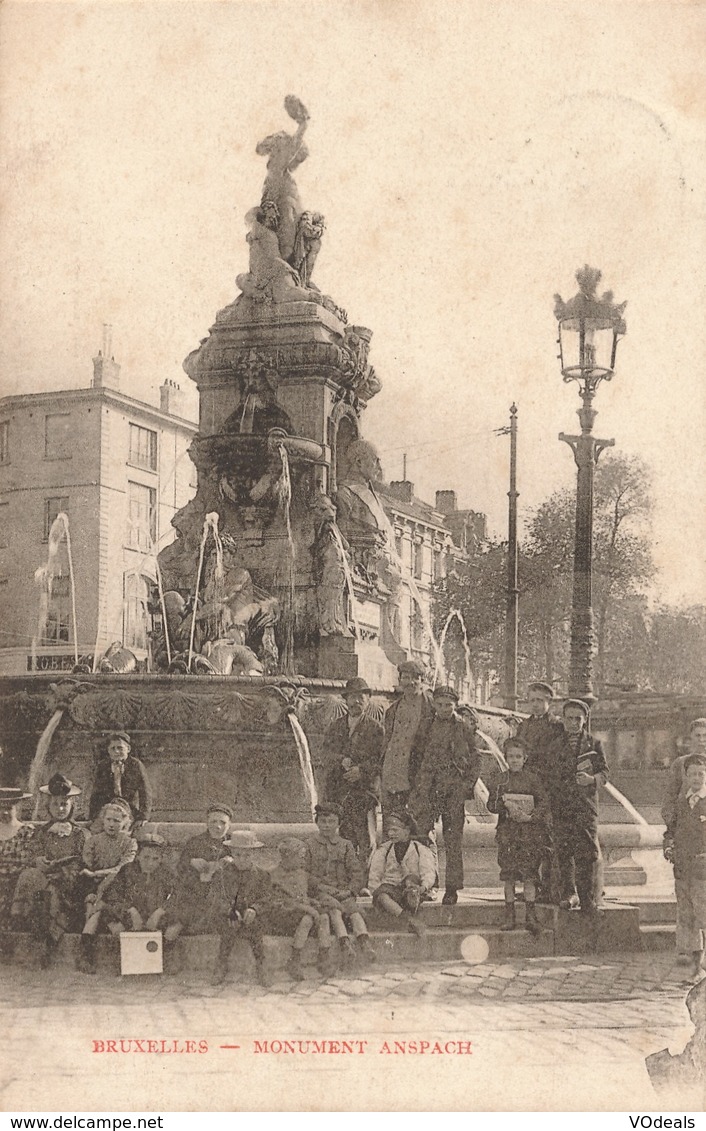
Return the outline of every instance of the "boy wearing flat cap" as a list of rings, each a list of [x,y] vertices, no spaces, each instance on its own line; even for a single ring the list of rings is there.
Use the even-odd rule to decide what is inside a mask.
[[[131,810],[135,830],[150,819],[152,807],[152,792],[147,772],[143,763],[131,753],[131,739],[126,732],[114,732],[108,736],[106,754],[98,759],[89,804],[89,820],[93,821],[99,814],[102,807],[116,797],[125,799]]]
[[[549,748],[547,756],[547,782],[555,843],[559,866],[561,890],[561,906],[567,909],[574,905],[573,891],[577,892],[581,911],[589,915],[596,915],[601,889],[601,851],[598,839],[598,787],[608,780],[608,769],[602,746],[587,730],[589,711],[587,704],[580,700],[570,699],[564,703],[562,733]]]
[[[408,931],[421,938],[426,933],[422,921],[416,917],[422,900],[429,895],[436,882],[436,863],[432,851],[417,839],[418,831],[415,820],[408,812],[391,814],[388,820],[388,840],[374,852],[370,863],[368,884],[373,896],[373,904],[384,912],[406,923]]]
[[[51,962],[64,932],[81,931],[83,906],[78,878],[88,834],[73,821],[74,799],[81,794],[81,789],[59,772],[38,790],[47,800],[49,819],[37,827],[31,842],[32,864],[20,873],[12,902],[11,913],[17,931],[27,926],[40,948],[39,963],[45,969]]]
[[[374,717],[370,710],[371,690],[364,679],[357,677],[347,681],[343,694],[346,704],[346,713],[334,721],[327,731],[324,740],[324,747],[332,762],[326,781],[325,798],[338,805],[341,811],[340,836],[352,842],[359,855],[366,858],[371,848],[370,815],[374,815],[378,799],[378,786],[384,737],[384,728],[381,720]]]
[[[527,703],[530,713],[528,717],[521,720],[514,736],[524,742],[527,752],[527,769],[543,775],[547,773],[546,760],[548,751],[553,742],[563,734],[562,722],[551,714],[551,705],[554,699],[554,690],[547,682],[535,681],[528,685]]]
[[[706,938],[706,754],[692,754],[687,757],[684,765],[685,785],[671,811],[664,838],[664,856],[673,864],[677,908],[676,943],[678,952],[690,960],[690,977],[700,978]]]
[[[475,745],[473,733],[455,712],[458,696],[451,686],[439,686],[433,692],[435,715],[427,733],[425,750],[411,806],[422,832],[432,831],[437,817],[441,816],[446,860],[445,892],[441,903],[452,905],[458,901],[457,891],[464,887],[462,840],[465,821],[465,800],[473,797],[473,790],[479,775],[480,761]]]

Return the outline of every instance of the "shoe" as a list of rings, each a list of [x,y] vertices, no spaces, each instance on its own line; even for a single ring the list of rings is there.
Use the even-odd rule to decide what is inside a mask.
[[[43,970],[48,969],[52,964],[58,945],[58,940],[54,940],[51,936],[47,936],[40,942],[39,957],[39,968]]]
[[[526,905],[526,912],[525,925],[526,929],[533,937],[537,937],[541,932],[541,927],[537,919],[535,903],[529,902]]]
[[[579,907],[579,897],[575,894],[567,898],[561,899],[559,905],[560,909],[565,910],[573,910]]]
[[[703,977],[704,973],[702,966],[703,952],[701,951],[694,951],[690,958],[690,966],[686,976],[693,981],[698,981]]]
[[[287,968],[290,976],[296,981],[304,981],[306,976],[302,968],[302,954],[301,949],[293,949]]]
[[[411,933],[415,935],[420,939],[425,937],[427,932],[427,928],[422,920],[408,913],[407,922],[407,930]]]
[[[355,960],[355,948],[351,939],[347,935],[346,937],[339,939],[339,945],[342,964],[345,966],[350,966]]]
[[[81,934],[80,939],[80,950],[76,965],[77,971],[87,974],[96,975],[96,939],[94,935]]]
[[[516,917],[515,904],[514,903],[505,903],[505,921],[501,929],[504,931],[512,931],[516,929]]]
[[[15,934],[10,931],[2,930],[0,933],[0,962],[4,963],[13,961],[17,940]]]
[[[163,945],[163,970],[165,975],[172,976],[181,973],[183,966],[183,959],[181,950],[178,946],[178,939],[171,941],[165,941]]]
[[[447,887],[442,900],[442,905],[456,905],[458,901],[458,891],[454,888]]]
[[[332,977],[334,970],[334,963],[330,948],[321,948],[319,952],[318,963],[318,969],[324,978]]]
[[[377,959],[377,955],[369,935],[365,934],[357,937],[357,942],[360,949],[361,957],[368,962],[375,962]]]
[[[216,964],[211,979],[211,985],[215,986],[219,986],[225,983],[228,973],[228,965],[226,961],[219,959]]]
[[[265,988],[269,988],[275,983],[276,979],[274,973],[265,967],[262,963],[257,963],[257,979],[260,985]]]

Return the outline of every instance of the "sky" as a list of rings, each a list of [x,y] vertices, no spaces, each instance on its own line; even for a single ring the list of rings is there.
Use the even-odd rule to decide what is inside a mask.
[[[386,0],[289,0],[81,3],[5,1],[0,8],[0,134],[2,209],[0,220],[0,394],[88,386],[104,323],[110,323],[124,392],[155,403],[165,378],[178,379],[196,413],[196,394],[180,363],[207,333],[217,311],[236,297],[235,276],[247,268],[244,215],[260,198],[265,166],[254,145],[268,133],[295,127],[282,108],[285,94],[295,93],[309,109],[309,158],[296,173],[304,206],[325,213],[327,228],[314,279],[358,323],[373,329],[370,358],[384,385],[364,414],[364,435],[378,446],[387,478],[401,478],[403,453],[417,494],[433,501],[435,489],[456,489],[460,504],[487,513],[491,532],[505,534],[509,441],[493,434],[519,405],[519,505],[523,518],[553,491],[576,482],[572,453],[556,437],[577,430],[578,389],[561,381],[552,295],[576,293],[575,271],[586,262],[603,270],[602,286],[628,302],[615,379],[598,390],[596,434],[616,441],[615,453],[640,454],[650,467],[656,504],[654,538],[661,597],[671,601],[706,601],[706,508],[703,503],[706,333],[705,127],[706,5],[656,0],[486,2]]]

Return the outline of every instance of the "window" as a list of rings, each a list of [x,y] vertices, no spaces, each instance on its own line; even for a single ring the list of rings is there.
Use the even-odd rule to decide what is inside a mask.
[[[123,640],[125,647],[132,649],[146,650],[148,645],[148,632],[150,625],[148,609],[148,601],[152,583],[150,579],[135,573],[125,573],[124,578],[124,609]]]
[[[50,497],[45,500],[43,541],[48,541],[51,528],[59,513],[62,512],[68,515],[68,509],[69,501],[68,497]]]
[[[415,579],[421,579],[423,574],[423,544],[416,542],[413,545],[413,575]]]
[[[72,455],[71,445],[72,441],[70,426],[71,417],[69,413],[62,413],[45,416],[45,459],[70,459]]]
[[[411,646],[414,650],[421,651],[425,649],[425,636],[423,619],[419,610],[415,607],[410,618],[410,632]]]
[[[152,549],[157,539],[156,489],[133,482],[128,482],[129,496],[129,507],[127,544],[130,548],[148,552]]]
[[[128,460],[130,464],[149,470],[157,471],[157,432],[134,424],[129,424],[129,453]]]
[[[9,462],[9,421],[0,422],[0,464]]]
[[[71,616],[70,583],[68,574],[63,572],[54,576],[51,589],[44,635],[42,645],[51,645],[69,643],[70,637],[70,620]]]

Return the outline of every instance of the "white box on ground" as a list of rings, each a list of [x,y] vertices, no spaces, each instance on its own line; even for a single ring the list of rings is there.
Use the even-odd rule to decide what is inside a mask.
[[[121,975],[161,974],[163,970],[163,941],[162,932],[121,932],[120,939]]]

